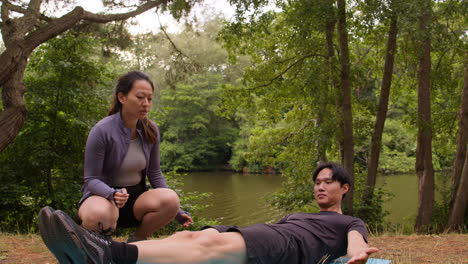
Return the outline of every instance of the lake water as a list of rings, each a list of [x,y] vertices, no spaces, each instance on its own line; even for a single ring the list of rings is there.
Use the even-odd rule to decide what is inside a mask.
[[[396,174],[392,175],[379,176],[377,179],[377,185],[380,186],[384,185],[384,188],[393,194],[395,196],[384,204],[384,209],[391,213],[386,218],[387,221],[394,223],[407,223],[415,219],[417,214],[418,192],[418,179],[416,174]]]
[[[191,191],[208,192],[212,193],[211,197],[206,201],[210,206],[202,212],[200,216],[210,219],[217,219],[222,224],[244,226],[257,223],[269,223],[280,219],[284,214],[265,202],[264,198],[275,191],[281,185],[282,179],[280,175],[264,174],[250,174],[246,175],[238,173],[224,172],[204,172],[202,173],[190,173],[184,177],[184,185],[182,189],[186,191]]]
[[[277,221],[285,214],[269,205],[264,198],[280,187],[282,180],[281,175],[267,174],[244,174],[228,172],[199,172],[195,173],[190,173],[183,178],[184,185],[182,189],[189,191],[209,192],[213,194],[206,202],[211,206],[200,213],[200,216],[211,219],[216,219],[222,224],[244,226],[256,223],[269,223]],[[395,195],[393,199],[384,204],[384,208],[391,213],[386,220],[395,223],[403,223],[415,218],[417,211],[417,197],[418,193],[417,178],[415,174],[398,174],[396,175],[379,176],[377,180],[377,185],[383,185]]]

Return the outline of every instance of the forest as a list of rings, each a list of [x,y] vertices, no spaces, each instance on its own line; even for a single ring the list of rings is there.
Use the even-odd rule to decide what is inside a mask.
[[[228,170],[250,173],[278,173],[284,178],[283,187],[268,200],[275,206],[288,211],[312,210],[310,204],[313,199],[311,173],[320,161],[334,161],[343,165],[353,177],[353,191],[346,196],[344,212],[362,218],[374,229],[385,228],[383,202],[391,196],[391,190],[375,186],[377,174],[412,172],[418,179],[418,209],[413,232],[430,233],[448,231],[467,232],[468,216],[468,87],[468,2],[453,0],[438,1],[424,0],[295,0],[228,0],[236,13],[229,19],[219,13],[208,10],[199,18],[190,10],[204,8],[201,0],[148,1],[142,0],[105,1],[104,12],[93,13],[76,5],[75,1],[3,0],[0,7],[2,43],[0,59],[0,85],[2,94],[0,107],[0,232],[36,232],[37,212],[46,205],[76,214],[83,177],[84,148],[89,129],[106,115],[117,76],[131,70],[141,70],[150,75],[156,85],[155,100],[150,118],[158,124],[161,134],[161,165],[170,186],[180,193],[182,207],[195,215],[194,230],[213,220],[196,218],[196,213],[205,208],[203,201],[210,194],[198,192],[183,193],[180,187],[183,172]],[[156,33],[132,33],[129,29],[131,18],[144,12],[152,12],[154,16],[170,13],[183,26],[180,31],[172,32],[161,23]],[[442,176],[447,188],[436,188],[435,172]],[[177,228],[174,224],[167,233]]]

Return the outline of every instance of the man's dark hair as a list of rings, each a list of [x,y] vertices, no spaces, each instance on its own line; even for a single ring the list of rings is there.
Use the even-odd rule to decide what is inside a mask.
[[[316,179],[321,170],[325,169],[326,168],[330,169],[332,172],[332,180],[340,182],[341,186],[344,184],[349,184],[350,186],[350,176],[348,172],[341,166],[335,163],[331,162],[326,162],[328,163],[323,163],[318,166],[313,173],[313,181],[315,182]]]

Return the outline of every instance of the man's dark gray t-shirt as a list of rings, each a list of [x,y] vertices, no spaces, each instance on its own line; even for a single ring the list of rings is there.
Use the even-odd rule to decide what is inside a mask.
[[[309,264],[318,263],[327,263],[338,257],[346,255],[347,251],[347,235],[350,231],[355,230],[361,234],[367,243],[367,233],[365,225],[361,219],[333,212],[324,211],[317,213],[294,213],[283,218],[275,224],[256,224],[251,226],[239,228],[235,226],[227,227],[213,227],[222,232],[228,231],[236,231],[242,234],[246,243],[247,251],[248,263],[270,264],[279,263],[289,264],[300,263],[305,263]]]

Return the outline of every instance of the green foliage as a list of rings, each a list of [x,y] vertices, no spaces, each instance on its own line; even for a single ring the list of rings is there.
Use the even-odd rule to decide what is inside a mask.
[[[212,75],[212,80],[199,80],[193,84],[181,84],[177,85],[176,89],[166,89],[162,91],[160,102],[161,106],[156,119],[159,120],[162,140],[161,147],[161,157],[163,170],[200,170],[217,169],[221,164],[226,164],[230,156],[230,146],[237,134],[237,130],[233,124],[225,118],[219,117],[215,114],[214,108],[217,103],[218,93],[216,86],[219,76]]]
[[[222,115],[223,109],[219,109],[220,86],[233,82],[240,76],[240,70],[231,66],[227,62],[227,54],[215,40],[223,22],[219,17],[199,28],[193,28],[189,26],[179,34],[137,35],[137,44],[133,50],[137,57],[137,66],[144,67],[153,76],[157,89],[156,111],[151,117],[159,126],[161,134],[161,163],[164,171],[210,170],[217,169],[227,164],[231,154],[232,144],[238,133],[237,125],[234,121],[228,120],[226,115]],[[149,58],[145,55],[154,54]]]
[[[384,218],[390,213],[384,210],[383,206],[386,201],[390,200],[393,196],[389,191],[385,189],[385,186],[381,187],[375,188],[372,195],[367,196],[368,191],[365,183],[366,181],[366,175],[362,173],[355,173],[355,180],[354,185],[355,197],[359,197],[354,202],[353,208],[355,216],[363,219],[371,230],[380,232],[384,230],[385,224]]]
[[[72,34],[80,35],[84,34],[89,36],[94,37],[100,41],[98,46],[101,50],[103,57],[112,57],[120,51],[129,48],[133,43],[130,32],[128,31],[127,26],[128,24],[126,19],[122,21],[114,21],[106,24],[92,23],[91,24],[85,23],[81,24],[71,30],[74,32]]]
[[[28,118],[20,133],[13,143],[0,155],[0,180],[2,184],[0,191],[6,194],[0,203],[0,222],[5,231],[17,231],[26,232],[35,229],[35,217],[40,208],[47,205],[70,212],[75,212],[81,194],[80,189],[82,182],[82,168],[84,152],[84,146],[89,128],[96,121],[96,117],[104,113],[105,108],[103,104],[102,87],[107,86],[110,79],[114,77],[109,66],[102,64],[95,55],[97,45],[96,41],[84,35],[79,37],[68,34],[53,40],[41,46],[31,57],[24,81],[28,91],[25,98],[29,109]]]
[[[450,210],[453,194],[451,183],[452,169],[448,170],[443,170],[437,173],[435,178],[436,186],[435,195],[436,193],[435,200],[434,210],[431,221],[431,225],[427,228],[429,233],[437,233],[444,232],[448,221]],[[461,232],[465,234],[468,230],[468,211],[465,211],[464,221],[461,227]]]
[[[386,123],[382,140],[382,146],[379,165],[379,170],[383,173],[388,173],[409,172],[414,171],[416,144],[414,129],[407,129],[404,125],[393,119],[389,119]]]
[[[186,211],[190,213],[194,221],[194,223],[187,229],[193,231],[200,230],[203,226],[219,224],[218,222],[200,217],[198,217],[199,213],[208,207],[206,201],[211,197],[211,193],[190,192],[186,192],[182,191],[181,187],[183,183],[181,181],[185,174],[181,174],[173,172],[168,172],[163,175],[167,178],[168,185],[178,193],[181,200],[181,208]],[[169,235],[177,231],[187,230],[175,221],[174,220],[171,224],[158,231],[158,235]]]
[[[177,19],[180,19],[184,14],[188,14],[188,13],[191,9],[195,3],[200,2],[200,0],[173,0],[175,1],[170,1],[170,3],[164,2],[162,5],[162,11],[169,11],[172,16]]]
[[[283,183],[282,188],[273,195],[268,199],[272,204],[283,210],[291,212],[296,211],[310,212],[311,211],[318,211],[318,207],[312,208],[311,210],[310,206],[314,200],[313,195],[313,185],[310,174],[303,174],[304,176],[298,176],[298,174],[291,174],[291,176],[283,173],[283,175],[286,179]]]

